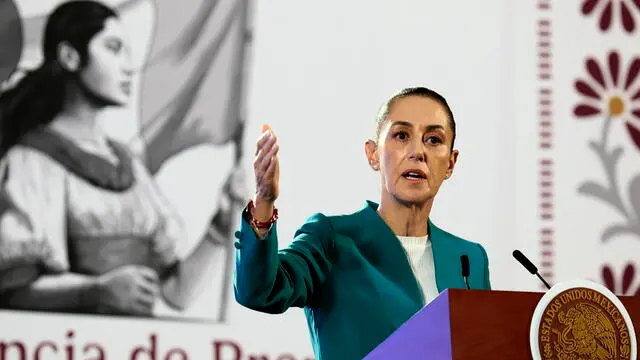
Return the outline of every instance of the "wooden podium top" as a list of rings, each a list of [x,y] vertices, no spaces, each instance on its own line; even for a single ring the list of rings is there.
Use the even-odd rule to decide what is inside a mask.
[[[408,321],[382,344],[366,357],[367,360],[388,359],[452,359],[463,360],[512,359],[523,360],[532,359],[530,344],[530,330],[534,311],[545,293],[539,292],[524,292],[450,289],[444,292],[433,302],[424,308]],[[635,329],[640,329],[640,297],[619,296],[620,300],[627,309]]]

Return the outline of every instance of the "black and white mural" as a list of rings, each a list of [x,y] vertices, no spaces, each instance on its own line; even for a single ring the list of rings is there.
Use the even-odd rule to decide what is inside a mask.
[[[0,0],[0,308],[26,311],[204,319],[225,323],[228,302],[232,300],[233,233],[248,194],[241,169],[243,124],[245,119],[245,87],[250,35],[250,4],[248,0],[72,0]]]

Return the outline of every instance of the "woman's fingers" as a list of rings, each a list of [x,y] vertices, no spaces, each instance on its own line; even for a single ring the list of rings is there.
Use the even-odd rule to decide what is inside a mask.
[[[277,157],[273,156],[275,157],[272,157],[270,162],[265,172],[265,178],[271,179],[274,178],[276,169],[277,169],[278,161]]]
[[[257,148],[256,157],[254,160],[254,171],[263,173],[266,170],[269,164],[270,158],[278,151],[277,138],[273,135],[271,135],[267,132],[264,138],[259,138]]]
[[[270,163],[275,156],[276,156],[279,149],[279,146],[275,143],[274,146],[270,148],[270,150],[264,154],[264,155],[261,162],[260,167],[261,172],[266,172],[267,168],[268,168]]]

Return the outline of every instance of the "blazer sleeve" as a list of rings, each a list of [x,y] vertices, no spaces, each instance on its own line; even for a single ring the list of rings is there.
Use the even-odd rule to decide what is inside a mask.
[[[236,300],[245,307],[271,314],[282,313],[291,307],[304,307],[310,304],[315,294],[326,280],[332,266],[330,253],[334,247],[333,241],[334,235],[329,219],[321,214],[314,214],[296,232],[293,242],[284,249],[278,250],[276,222],[264,239],[259,239],[243,215],[239,231],[235,234],[239,240],[235,245],[237,249],[234,288]]]
[[[487,255],[486,251],[482,245],[478,244],[482,254],[484,263],[484,273],[483,288],[487,290],[491,290],[490,274],[489,267],[488,255]]]

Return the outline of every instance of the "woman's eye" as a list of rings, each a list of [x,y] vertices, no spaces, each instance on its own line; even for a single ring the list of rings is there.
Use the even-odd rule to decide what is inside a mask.
[[[403,131],[399,131],[394,134],[394,137],[399,139],[400,140],[406,140],[408,137],[408,133],[407,133]]]
[[[427,138],[426,141],[431,144],[440,144],[442,143],[442,139],[438,138],[440,137],[433,136],[431,136]]]
[[[107,48],[113,52],[116,53],[120,52],[120,51],[122,48],[122,43],[119,41],[111,41],[107,42]]]

